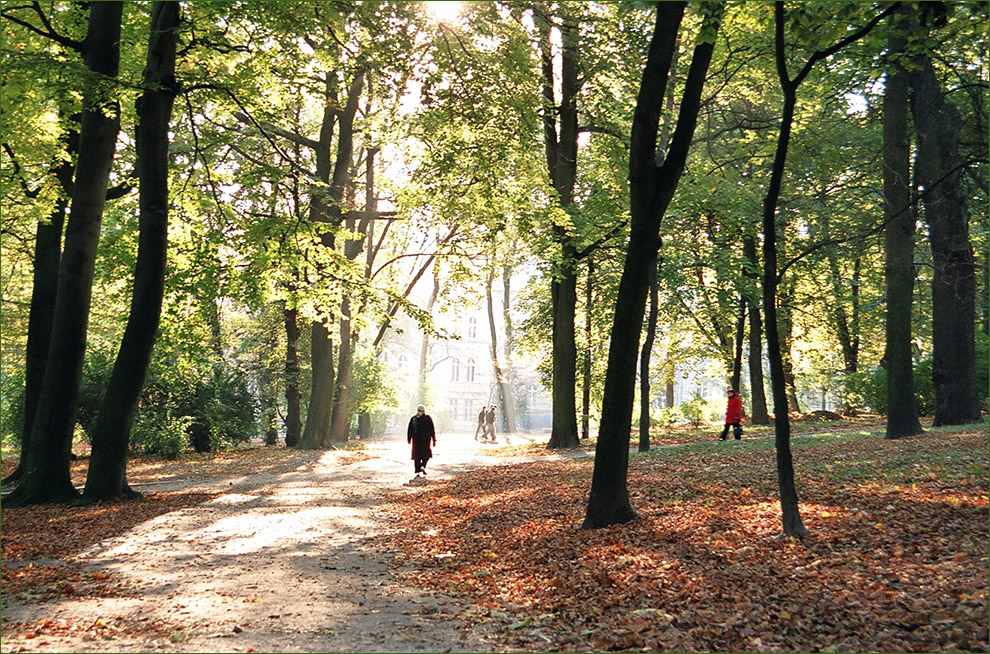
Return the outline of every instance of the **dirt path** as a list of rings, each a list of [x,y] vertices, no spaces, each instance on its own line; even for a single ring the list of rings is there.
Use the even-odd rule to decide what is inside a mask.
[[[4,619],[28,623],[43,620],[73,624],[104,621],[106,638],[67,634],[27,640],[17,639],[2,643],[1,651],[345,652],[498,651],[497,634],[464,630],[458,617],[467,607],[459,601],[400,584],[391,572],[391,553],[376,551],[367,540],[392,528],[376,509],[386,494],[429,490],[430,481],[480,466],[510,463],[515,460],[490,456],[493,446],[476,444],[469,435],[447,435],[437,449],[428,480],[411,481],[412,467],[404,441],[371,445],[372,459],[340,467],[329,454],[315,465],[276,475],[217,480],[210,485],[225,492],[212,501],[157,517],[121,536],[97,544],[76,558],[85,571],[111,575],[132,591],[115,598],[72,597],[50,602],[4,603]],[[156,490],[175,489],[184,483],[178,479]]]

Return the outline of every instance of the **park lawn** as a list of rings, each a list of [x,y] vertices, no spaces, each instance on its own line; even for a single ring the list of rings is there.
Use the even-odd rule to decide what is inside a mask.
[[[418,493],[393,494],[387,510],[402,529],[380,541],[395,552],[397,568],[414,583],[471,599],[470,619],[504,627],[506,649],[541,651],[569,650],[684,651],[988,651],[988,436],[986,426],[931,430],[922,436],[885,442],[882,429],[796,435],[792,441],[801,514],[812,535],[804,540],[782,539],[772,437],[659,448],[631,458],[629,477],[630,500],[641,519],[608,529],[580,531],[593,467],[589,460],[554,460],[486,469],[431,483]]]

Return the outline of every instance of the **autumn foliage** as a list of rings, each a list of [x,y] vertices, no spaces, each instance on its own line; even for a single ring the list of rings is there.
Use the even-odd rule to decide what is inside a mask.
[[[876,437],[827,435],[794,439],[802,515],[813,536],[802,541],[782,539],[770,439],[666,448],[632,459],[630,470],[632,502],[642,519],[622,526],[594,531],[579,530],[593,464],[586,460],[547,461],[482,470],[430,485],[416,494],[394,495],[388,510],[404,529],[391,539],[399,566],[410,581],[472,599],[474,621],[504,623],[508,650],[757,651],[987,651],[987,432],[934,434],[900,441],[884,441]]]

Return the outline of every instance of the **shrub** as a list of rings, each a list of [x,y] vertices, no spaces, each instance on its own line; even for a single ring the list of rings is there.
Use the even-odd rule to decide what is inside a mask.
[[[179,456],[189,441],[189,433],[193,420],[191,416],[182,416],[174,418],[166,413],[162,414],[146,412],[137,417],[132,429],[131,440],[133,446],[140,447],[145,454],[159,455],[169,459],[174,459]]]

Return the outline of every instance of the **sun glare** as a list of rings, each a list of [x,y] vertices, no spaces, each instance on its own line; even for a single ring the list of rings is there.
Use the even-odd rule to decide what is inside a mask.
[[[440,22],[452,22],[457,20],[462,8],[462,2],[454,0],[433,0],[427,2],[427,7],[431,14]]]

